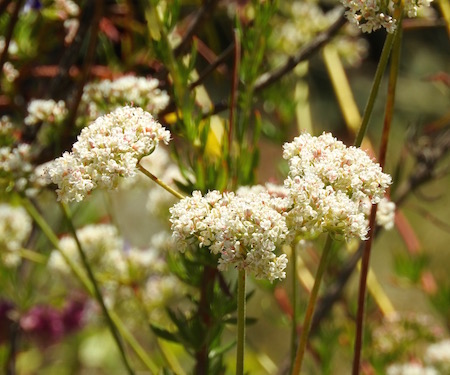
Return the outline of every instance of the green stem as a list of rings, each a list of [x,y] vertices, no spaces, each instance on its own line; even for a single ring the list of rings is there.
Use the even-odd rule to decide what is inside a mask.
[[[39,253],[28,249],[22,248],[17,250],[20,257],[31,261],[36,263],[45,264],[47,260],[47,257]]]
[[[122,336],[127,342],[141,361],[145,364],[152,374],[155,374],[159,372],[158,366],[153,362],[142,347],[134,337],[129,331],[120,319],[115,313],[114,311],[110,311],[110,315],[112,320],[116,326],[118,330]]]
[[[379,160],[380,166],[384,168],[386,158],[388,142],[392,120],[395,100],[396,87],[400,61],[401,49],[402,29],[400,26],[396,34],[393,46],[389,76],[388,88],[386,105],[384,123],[381,144],[380,142]]]
[[[361,266],[357,316],[356,321],[356,331],[354,349],[354,354],[352,372],[353,375],[359,375],[360,371],[361,354],[363,343],[363,333],[364,323],[363,325],[365,306],[365,300],[367,285],[367,280],[370,263],[370,258],[375,226],[376,226],[376,218],[377,206],[373,204],[369,222],[370,231],[368,237],[369,237],[365,245]],[[397,79],[399,70],[401,39],[402,32],[400,20],[394,39],[388,86],[384,123],[379,156],[381,166],[383,167],[385,163],[389,135],[392,121]]]
[[[88,293],[92,296],[94,296],[93,288],[91,283],[79,266],[69,258],[60,247],[58,238],[34,206],[27,198],[23,198],[21,203],[36,223],[41,229],[44,234],[49,240],[53,246],[61,255],[71,270],[82,284]],[[153,374],[158,373],[158,367],[153,362],[142,347],[136,340],[113,310],[110,313],[111,318],[124,338],[126,340],[137,356],[147,367]]]
[[[237,322],[237,345],[236,368],[236,375],[243,375],[244,371],[244,362],[245,340],[245,330],[246,308],[246,274],[245,270],[239,270],[238,277],[238,292],[237,299],[238,297]]]
[[[370,233],[368,234],[369,238],[365,243],[364,252],[362,258],[361,264],[360,281],[358,299],[358,305],[356,321],[356,330],[353,362],[352,371],[352,375],[359,375],[362,344],[363,327],[365,302],[365,297],[367,286],[367,279],[369,267],[370,256],[375,226],[375,222],[377,207],[376,205],[372,205],[372,207],[369,222]]]
[[[23,198],[21,203],[28,213],[33,219],[53,246],[61,255],[71,270],[76,276],[88,292],[92,295],[93,293],[93,289],[92,285],[87,277],[80,267],[61,249],[58,238],[50,227],[31,202],[27,198]]]
[[[394,41],[395,33],[389,33],[386,38],[380,59],[377,68],[368,101],[365,108],[363,117],[360,128],[353,146],[360,147],[363,139],[367,130],[368,125],[373,109],[378,92],[381,81],[388,62],[391,49]]]
[[[308,303],[302,328],[302,331],[299,344],[297,351],[293,369],[291,373],[292,375],[296,375],[300,374],[301,369],[308,338],[315,306],[319,291],[321,282],[331,251],[333,241],[330,235],[327,238],[319,265],[316,275],[315,280]]]
[[[292,312],[291,335],[291,370],[293,365],[295,357],[296,349],[297,327],[298,323],[297,314],[298,316],[297,301],[298,286],[297,269],[297,258],[296,247],[295,243],[292,247],[292,270],[293,268],[292,277],[292,306],[293,310]]]
[[[134,370],[132,369],[127,356],[119,333],[112,319],[104,300],[94,274],[76,232],[68,205],[61,201],[61,205],[68,224],[76,243],[81,260],[84,266],[94,290],[94,295],[100,305],[110,331],[115,341],[127,371],[131,375],[135,375]]]
[[[140,171],[159,185],[167,191],[176,197],[180,199],[184,199],[185,198],[183,195],[172,188],[159,179],[150,172],[143,167],[140,163],[139,164],[138,162],[137,167]]]

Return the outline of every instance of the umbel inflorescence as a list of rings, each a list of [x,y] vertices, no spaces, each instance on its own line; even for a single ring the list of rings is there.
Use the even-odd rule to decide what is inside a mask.
[[[140,108],[126,106],[117,109],[109,114],[100,117],[87,127],[83,129],[72,149],[72,152],[66,152],[59,158],[55,160],[46,167],[46,173],[49,179],[58,186],[58,199],[64,201],[80,201],[93,190],[97,188],[112,189],[116,188],[121,177],[129,177],[135,175],[137,164],[141,158],[152,153],[160,142],[168,143],[170,139],[170,132],[161,126],[151,115]]]
[[[288,241],[289,233],[283,214],[284,205],[280,204],[265,191],[255,193],[250,190],[240,193],[221,193],[217,191],[212,191],[203,196],[196,190],[191,197],[187,197],[176,204],[170,209],[173,234],[183,252],[191,248],[204,247],[214,254],[220,254],[219,265],[219,270],[225,270],[231,265],[241,269],[245,269],[256,277],[271,280],[284,278],[287,261],[286,255],[275,256],[275,251],[277,247]]]
[[[391,181],[390,176],[382,172],[381,167],[376,163],[363,151],[355,147],[347,147],[330,134],[325,133],[317,138],[305,133],[284,145],[284,158],[288,160],[290,171],[283,188],[257,187],[241,189],[236,193],[220,193],[216,191],[210,192],[203,196],[198,191],[173,206],[170,211],[174,236],[182,251],[198,248],[207,248],[212,254],[220,254],[219,269],[223,270],[232,265],[239,269],[245,269],[256,277],[271,280],[284,278],[287,261],[285,255],[276,256],[275,252],[280,245],[288,243],[296,236],[303,238],[313,238],[324,232],[330,233],[336,238],[350,239],[355,236],[365,240],[368,231],[367,204],[379,203]],[[389,213],[394,207],[388,203],[383,210],[383,222],[387,227],[386,217],[393,217]]]
[[[288,223],[291,228],[305,237],[315,237],[322,232],[328,232],[337,237],[347,238],[358,237],[364,240],[368,232],[367,211],[365,207],[368,201],[373,204],[381,201],[387,188],[392,182],[390,176],[382,172],[381,167],[359,148],[346,146],[335,138],[329,133],[325,133],[317,138],[305,133],[290,142],[285,144],[283,156],[289,162],[289,174],[284,183],[289,190],[289,195],[292,200],[292,205],[288,215]]]
[[[385,28],[390,33],[394,32],[396,28],[398,19],[394,17],[399,17],[398,8],[401,13],[400,6],[401,1],[383,0],[340,0],[341,2],[347,9],[345,14],[350,22],[360,27],[363,32],[371,32],[381,28]],[[404,0],[404,11],[408,17],[416,17],[419,9],[422,8],[429,7],[432,0]]]

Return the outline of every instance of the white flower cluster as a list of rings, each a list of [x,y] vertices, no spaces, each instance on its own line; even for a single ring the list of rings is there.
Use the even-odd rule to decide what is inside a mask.
[[[391,202],[387,197],[383,197],[378,204],[376,216],[376,224],[382,227],[387,230],[393,229],[395,222],[395,213],[396,207],[395,203]],[[362,209],[364,213],[367,218],[370,214],[371,208],[372,205],[370,199],[366,199],[361,202]]]
[[[280,14],[275,15],[273,19],[275,24],[271,38],[273,39],[273,45],[280,57],[280,48],[284,54],[290,55],[295,51],[302,47],[314,39],[318,33],[325,30],[336,21],[340,14],[338,7],[331,11],[325,12],[317,0],[303,0],[299,1],[292,1],[280,3]],[[368,45],[366,41],[358,36],[358,29],[353,25],[348,24],[343,29],[331,42],[345,62],[351,65],[358,65],[367,54]],[[278,60],[277,55],[273,59]],[[284,17],[280,16],[284,13]]]
[[[414,347],[423,346],[430,340],[437,340],[442,339],[443,334],[443,330],[439,323],[436,322],[434,318],[428,315],[413,313],[395,313],[384,317],[382,323],[373,330],[372,335],[373,345],[375,352],[381,356],[394,358],[400,352],[404,352]]]
[[[275,256],[275,251],[278,246],[289,241],[289,234],[283,214],[277,209],[278,205],[267,192],[254,193],[250,190],[246,192],[242,191],[238,194],[212,191],[203,196],[199,191],[194,191],[191,197],[187,197],[176,204],[170,209],[173,235],[181,251],[198,246],[208,248],[212,254],[220,254],[218,270],[225,270],[231,265],[240,269],[244,269],[257,278],[272,280],[285,278],[285,270],[287,263],[286,255]]]
[[[46,167],[45,172],[49,179],[58,186],[58,199],[65,201],[80,201],[95,188],[115,189],[121,177],[127,177],[134,176],[136,172],[136,166],[141,158],[152,153],[160,142],[168,143],[170,139],[170,132],[161,126],[151,115],[140,108],[126,106],[118,108],[110,114],[99,117],[95,122],[83,129],[72,149],[72,152],[65,152],[62,157],[55,160]]]
[[[0,186],[7,191],[14,189],[21,192],[25,190],[28,184],[28,180],[33,171],[33,167],[31,163],[31,148],[29,144],[20,143],[15,147],[5,146],[0,148]]]
[[[1,116],[0,119],[0,147],[4,147],[13,143],[15,139],[14,134],[14,126],[9,116]]]
[[[442,374],[450,374],[450,339],[446,339],[428,346],[426,350],[424,359],[427,364],[431,365],[440,370]]]
[[[84,87],[82,99],[82,105],[86,106],[86,110],[89,118],[95,118],[104,113],[105,106],[108,108],[122,106],[130,103],[134,105],[142,108],[155,115],[167,106],[169,102],[169,97],[166,92],[159,89],[159,80],[152,78],[138,77],[127,75],[114,80],[104,80],[94,83],[90,83]]]
[[[11,83],[12,82],[19,76],[19,71],[15,69],[14,65],[11,63],[12,62],[6,61],[3,66],[3,72],[5,77],[7,81]]]
[[[162,260],[158,258],[158,253],[150,249],[146,250],[142,250],[135,248],[127,247],[125,241],[119,235],[116,227],[108,224],[100,224],[96,225],[89,225],[77,231],[77,235],[91,265],[101,277],[102,280],[107,280],[125,284],[129,284],[131,280],[134,282],[147,278],[149,274],[150,269],[160,271],[163,266],[161,264]],[[70,236],[65,236],[60,239],[60,247],[69,258],[78,263],[80,263],[78,248],[74,238]],[[53,250],[48,261],[48,267],[63,274],[68,274],[70,271],[59,251]]]
[[[424,367],[418,363],[408,363],[406,364],[394,364],[388,367],[386,374],[389,375],[440,375],[440,373],[435,369],[431,367]]]
[[[348,9],[345,14],[350,22],[360,27],[363,32],[371,33],[372,32],[383,27],[390,33],[395,32],[397,20],[393,17],[395,8],[394,2],[391,0],[387,1],[375,0],[340,0],[343,5]],[[432,0],[405,0],[404,5],[404,10],[409,17],[416,17],[418,9],[422,7],[429,7]]]
[[[17,252],[24,244],[31,232],[32,226],[31,219],[22,207],[15,207],[5,203],[0,203],[0,262],[8,267],[12,267],[18,265],[21,259]]]
[[[62,122],[65,118],[67,114],[67,109],[64,101],[61,100],[57,102],[51,99],[47,100],[35,99],[29,102],[28,109],[28,114],[24,121],[26,125],[35,125],[41,122],[44,122],[52,124],[58,124]]]
[[[314,237],[323,232],[330,232],[336,236],[345,238],[358,237],[365,240],[368,230],[368,225],[364,211],[364,200],[369,199],[371,203],[379,203],[391,181],[391,177],[383,173],[380,166],[371,160],[369,156],[359,148],[347,147],[329,133],[324,133],[317,138],[305,133],[295,138],[293,142],[285,144],[283,156],[289,162],[289,175],[285,181],[285,187],[289,189],[293,204],[288,216],[288,225],[306,238]]]
[[[130,246],[119,234],[115,226],[107,224],[100,224],[96,225],[89,225],[77,230],[77,235],[91,265],[104,291],[108,304],[120,307],[121,301],[130,299],[139,287],[140,294],[151,315],[161,313],[157,308],[164,308],[165,303],[183,289],[178,281],[173,275],[168,274],[167,265],[161,254],[163,249],[171,238],[169,234],[163,232],[153,237],[149,249],[140,249]],[[70,274],[70,270],[60,252],[54,249],[50,255],[47,267],[69,281],[66,276]],[[60,247],[68,257],[76,263],[81,264],[76,243],[72,236],[65,236],[60,239]]]

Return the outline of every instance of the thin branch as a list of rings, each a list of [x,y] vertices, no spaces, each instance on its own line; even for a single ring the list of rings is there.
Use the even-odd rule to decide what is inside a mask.
[[[338,19],[326,30],[320,33],[308,44],[301,49],[299,51],[296,55],[291,56],[284,65],[270,72],[266,72],[256,79],[254,87],[254,92],[265,89],[266,88],[280,79],[285,75],[292,71],[299,63],[308,59],[320,49],[324,45],[332,39],[340,29],[347,21],[342,12]],[[212,111],[204,115],[204,119],[213,115],[221,112],[229,108],[229,102],[225,100],[215,103],[214,107]]]
[[[94,62],[96,49],[98,38],[99,24],[104,11],[104,0],[95,2],[94,14],[93,16],[89,38],[89,42],[85,59],[81,72],[79,80],[77,84],[76,91],[73,98],[65,124],[65,132],[62,138],[63,141],[70,137],[70,133],[75,123],[85,84],[88,79],[91,67]]]
[[[71,44],[67,48],[59,63],[58,72],[57,76],[51,82],[49,90],[49,97],[54,98],[61,98],[61,96],[65,94],[67,87],[71,81],[69,72],[71,67],[73,66],[78,58],[81,48],[83,42],[91,24],[92,24],[95,14],[95,9],[96,5],[92,2],[87,2],[83,10],[80,20],[80,24],[77,32]]]
[[[365,309],[365,302],[367,286],[367,278],[370,265],[370,258],[376,224],[376,219],[377,205],[372,205],[372,207],[369,222],[369,229],[368,238],[364,245],[364,249],[362,257],[359,288],[358,299],[358,304],[356,322],[356,332],[354,348],[354,354],[352,370],[352,375],[359,375],[360,373],[361,354],[363,341],[363,332]]]
[[[308,59],[330,40],[334,37],[347,21],[344,16],[344,12],[342,11],[338,19],[326,30],[320,33],[308,44],[299,51],[296,55],[289,57],[288,61],[282,66],[270,72],[264,73],[256,80],[254,89],[255,91],[263,89],[277,81],[285,75],[293,70],[299,63]]]
[[[432,214],[427,210],[424,208],[417,205],[407,205],[409,206],[404,208],[409,208],[412,210],[416,211],[422,216],[432,223],[437,227],[442,230],[448,233],[450,233],[450,225],[446,222],[437,217]]]
[[[420,186],[436,177],[436,168],[439,161],[443,159],[450,149],[450,129],[449,129],[434,137],[431,141],[431,144],[426,147],[416,147],[417,151],[414,151],[414,147],[409,148],[415,153],[416,161],[415,169],[411,174],[408,180],[407,180],[399,186],[396,192],[396,205],[402,204],[409,194],[414,191]]]
[[[186,52],[189,46],[190,42],[196,31],[201,24],[213,10],[218,2],[218,0],[205,0],[202,6],[193,16],[193,18],[188,27],[186,32],[183,37],[179,45],[175,48],[174,52],[174,56],[178,56]]]
[[[190,90],[202,84],[206,77],[211,73],[220,65],[230,56],[231,56],[235,48],[235,43],[233,42],[209,65],[203,70],[196,81],[192,82],[189,86]]]
[[[241,56],[241,44],[240,40],[241,36],[238,30],[234,30],[234,40],[235,52],[233,68],[232,82],[231,86],[230,105],[229,117],[228,140],[228,152],[231,153],[232,145],[233,133],[235,122],[235,118],[234,114],[236,109],[236,104],[238,95],[239,83],[239,75]]]
[[[16,24],[17,23],[20,10],[22,7],[24,0],[19,0],[16,4],[16,6],[13,11],[13,13],[11,16],[10,22],[7,29],[4,40],[4,47],[2,52],[0,56],[0,77],[3,72],[3,66],[7,60],[9,46],[12,39],[13,32]],[[7,2],[6,4],[5,8],[7,6]]]
[[[11,2],[11,0],[5,0],[0,2],[0,15],[6,10],[8,6]]]
[[[93,288],[93,293],[102,310],[104,317],[122,358],[123,363],[129,375],[134,375],[135,373],[130,363],[123,344],[122,338],[106,304],[98,283],[89,262],[86,254],[80,241],[73,223],[71,213],[67,204],[61,202],[61,206],[68,225],[77,246],[78,254],[87,274]]]

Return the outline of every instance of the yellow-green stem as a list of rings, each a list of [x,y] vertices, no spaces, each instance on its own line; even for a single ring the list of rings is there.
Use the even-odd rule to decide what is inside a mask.
[[[137,168],[148,177],[151,179],[167,191],[176,197],[180,199],[184,199],[185,198],[183,195],[172,188],[159,179],[150,172],[143,167],[140,163],[137,163]]]
[[[394,40],[395,33],[388,33],[384,45],[380,59],[377,68],[371,90],[364,112],[364,113],[360,128],[353,146],[360,147],[363,139],[367,130],[368,124],[372,114],[373,109],[383,75],[385,71],[389,58],[390,53]]]
[[[303,323],[302,330],[294,364],[291,374],[296,375],[300,374],[307,343],[313,315],[321,282],[331,251],[333,241],[330,235],[327,238],[316,275],[313,287],[308,303]]]
[[[131,366],[117,328],[112,319],[108,308],[105,303],[103,296],[92,269],[79,239],[77,235],[76,230],[73,224],[72,216],[69,208],[67,204],[63,202],[61,202],[62,209],[77,246],[80,257],[94,290],[94,295],[100,305],[108,327],[113,337],[128,373],[134,375],[135,373]]]
[[[41,215],[34,206],[27,198],[23,198],[21,203],[28,213],[33,219],[53,246],[61,255],[68,266],[85,288],[92,296],[93,293],[93,288],[90,282],[80,267],[61,249],[58,238],[42,216]]]
[[[297,246],[295,244],[290,248],[292,249],[291,253],[292,263],[292,310],[291,341],[291,370],[293,365],[295,357],[296,350],[297,328],[297,297],[298,289],[297,266],[297,255],[296,250]]]
[[[28,249],[22,248],[18,250],[18,253],[20,257],[31,261],[36,263],[45,264],[47,260],[47,257],[37,252]]]
[[[89,280],[78,265],[70,259],[60,247],[58,238],[50,227],[31,202],[27,198],[23,198],[21,203],[54,247],[61,255],[73,273],[82,284],[86,291],[93,297],[94,293],[92,285]],[[110,314],[113,321],[124,338],[144,365],[154,374],[158,372],[158,367],[153,362],[142,347],[128,330],[118,316],[111,310]]]
[[[237,344],[236,367],[236,375],[243,375],[244,371],[244,364],[245,342],[245,331],[246,309],[246,274],[245,270],[239,270],[238,275],[238,292],[237,299],[238,297],[237,324]]]
[[[146,366],[152,374],[156,374],[159,370],[157,365],[152,361],[143,348],[129,331],[114,311],[110,311],[110,315],[112,320],[116,326],[118,330],[124,339],[130,346],[138,357]]]
[[[377,206],[373,205],[371,213],[369,223],[370,228],[369,237],[365,245],[361,266],[357,316],[356,323],[356,329],[353,364],[352,371],[352,375],[359,375],[360,371],[361,354],[363,343],[363,333],[364,323],[363,325],[365,306],[365,298],[367,286],[367,280],[370,263],[370,257],[376,222],[375,222]],[[400,20],[394,39],[388,86],[384,123],[379,157],[382,168],[385,164],[387,148],[393,113],[394,104],[400,57],[401,37],[402,33]]]

